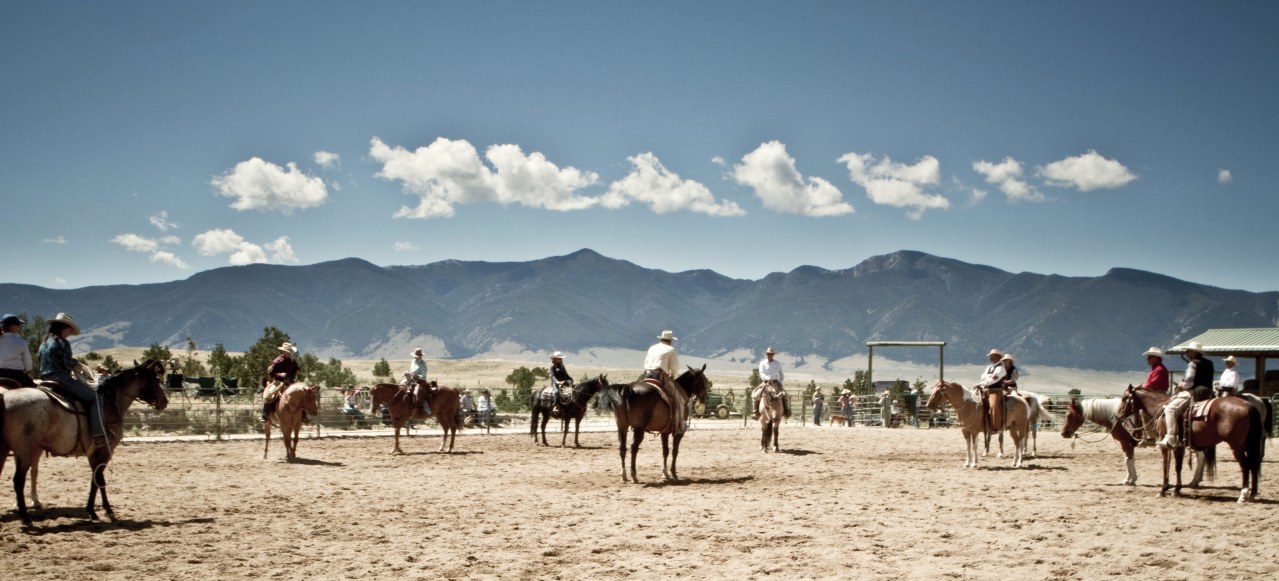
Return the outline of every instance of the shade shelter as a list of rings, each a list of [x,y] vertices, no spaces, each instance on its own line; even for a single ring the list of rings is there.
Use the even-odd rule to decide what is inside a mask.
[[[1266,363],[1268,359],[1279,359],[1279,327],[1261,328],[1211,329],[1178,345],[1167,350],[1168,354],[1184,354],[1189,342],[1200,342],[1203,346],[1203,355],[1217,357],[1234,356],[1238,359],[1251,358],[1255,363],[1255,378],[1257,382],[1257,390],[1260,395],[1267,396],[1279,390],[1279,383],[1273,375],[1267,382]]]

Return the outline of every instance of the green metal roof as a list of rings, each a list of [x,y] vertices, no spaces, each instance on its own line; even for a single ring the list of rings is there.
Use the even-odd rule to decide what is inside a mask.
[[[1194,340],[1203,345],[1203,353],[1207,355],[1226,356],[1225,355],[1279,357],[1279,327],[1266,328],[1212,329],[1167,350],[1168,354],[1180,354],[1185,352],[1186,345]]]

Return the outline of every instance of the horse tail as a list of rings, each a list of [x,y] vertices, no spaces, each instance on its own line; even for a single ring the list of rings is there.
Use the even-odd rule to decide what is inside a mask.
[[[1266,410],[1263,420],[1264,438],[1269,439],[1273,435],[1274,414],[1274,410],[1272,402],[1270,398],[1261,398]]]
[[[621,391],[630,386],[619,384],[608,384],[599,391],[598,404],[598,408],[605,412],[611,412],[622,402],[622,396]]]

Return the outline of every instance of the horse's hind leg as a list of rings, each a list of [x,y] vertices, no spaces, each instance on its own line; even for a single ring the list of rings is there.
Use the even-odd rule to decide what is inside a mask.
[[[683,433],[675,433],[673,436],[673,441],[671,465],[671,481],[678,481],[678,477],[676,471],[676,467],[680,445],[681,442],[684,435]]]
[[[33,457],[31,462],[30,475],[30,491],[32,504],[32,508],[38,509],[42,509],[42,504],[39,499],[38,494],[38,476],[40,460],[44,453],[43,451],[37,451]],[[0,464],[1,469],[3,464]]]
[[[634,483],[639,483],[636,470],[636,461],[638,450],[645,434],[642,428],[634,428],[632,431],[631,460],[631,478]]]
[[[773,452],[780,452],[779,441],[780,426],[780,422],[775,422],[772,428]]]
[[[663,432],[660,437],[662,445],[663,469],[663,476],[665,480],[672,480],[671,474],[668,469],[669,445],[669,434]]]
[[[574,432],[575,448],[580,448],[579,435],[580,437],[580,423],[583,417],[579,416],[575,420]]]
[[[621,463],[623,483],[629,482],[626,469],[626,427],[619,427],[618,430],[619,452]]]
[[[34,526],[27,509],[23,490],[25,486],[26,474],[30,467],[30,462],[22,457],[15,450],[15,471],[13,482],[19,516],[23,524],[28,527]]]
[[[562,421],[561,433],[562,435],[561,448],[566,447],[567,435],[569,424],[569,420],[566,416]],[[564,413],[562,410],[562,414]]]

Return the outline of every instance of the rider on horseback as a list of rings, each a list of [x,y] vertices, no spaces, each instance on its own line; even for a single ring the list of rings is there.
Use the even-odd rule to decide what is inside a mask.
[[[999,349],[992,349],[988,355],[990,364],[983,373],[981,379],[974,389],[978,392],[982,407],[982,414],[988,431],[1003,428],[991,424],[991,410],[987,394],[992,393],[998,396],[998,405],[1001,410],[1004,405],[1004,397],[1009,389],[1016,391],[1018,375],[1013,356],[1002,353]]]
[[[71,316],[65,313],[59,313],[49,321],[48,335],[38,354],[41,365],[41,376],[44,380],[57,383],[47,384],[60,394],[68,398],[82,403],[86,410],[95,448],[109,448],[103,421],[101,403],[95,390],[85,383],[73,377],[73,372],[84,366],[74,358],[67,337],[80,334],[80,328]]]
[[[765,359],[761,360],[758,369],[760,378],[764,380],[764,384],[756,387],[752,394],[754,409],[752,419],[759,419],[759,401],[763,393],[763,385],[771,382],[777,390],[783,404],[783,417],[789,418],[791,414],[788,398],[783,386],[784,374],[780,362],[775,361],[774,357],[777,352],[770,345],[765,352]]]
[[[414,358],[411,362],[409,369],[404,375],[403,385],[405,385],[408,393],[412,397],[416,394],[420,399],[423,413],[428,416],[432,413],[429,404],[429,399],[430,385],[425,383],[427,374],[427,365],[424,359],[424,354],[422,348],[415,348],[412,354]],[[417,394],[419,381],[426,385],[424,393]]]
[[[286,340],[278,349],[281,353],[270,363],[267,370],[266,385],[263,392],[264,402],[262,414],[262,420],[265,424],[268,420],[270,411],[278,403],[280,391],[293,384],[300,370],[299,364],[294,358],[298,348]],[[303,414],[303,422],[310,421],[304,409]]]
[[[21,326],[26,323],[16,315],[8,314],[0,321],[0,365],[0,378],[8,378],[25,387],[36,387],[31,375],[33,370],[30,349],[27,340],[21,335]]]
[[[1165,394],[1169,386],[1169,376],[1167,368],[1163,363],[1163,351],[1157,347],[1152,347],[1143,353],[1151,370],[1146,379],[1139,387]],[[1139,412],[1136,417],[1137,424],[1134,429],[1132,435],[1139,441],[1139,445],[1144,446],[1152,445],[1154,441],[1154,430],[1145,430],[1144,427],[1151,422],[1145,412]]]
[[[549,372],[553,397],[552,415],[558,415],[563,401],[563,397],[561,392],[562,388],[572,386],[574,382],[573,378],[569,375],[563,362],[563,354],[559,351],[555,351],[551,356],[551,362]]]
[[[1188,362],[1184,377],[1176,392],[1164,407],[1166,437],[1158,443],[1162,447],[1180,447],[1180,416],[1192,401],[1199,401],[1210,398],[1214,372],[1213,364],[1202,355],[1202,343],[1193,340],[1185,347],[1185,356]]]
[[[659,342],[651,346],[645,356],[643,378],[655,380],[660,384],[672,404],[671,414],[672,424],[679,433],[683,433],[687,409],[680,390],[675,384],[675,380],[678,375],[679,365],[678,355],[672,344],[675,339],[671,330],[664,330],[659,337]]]

